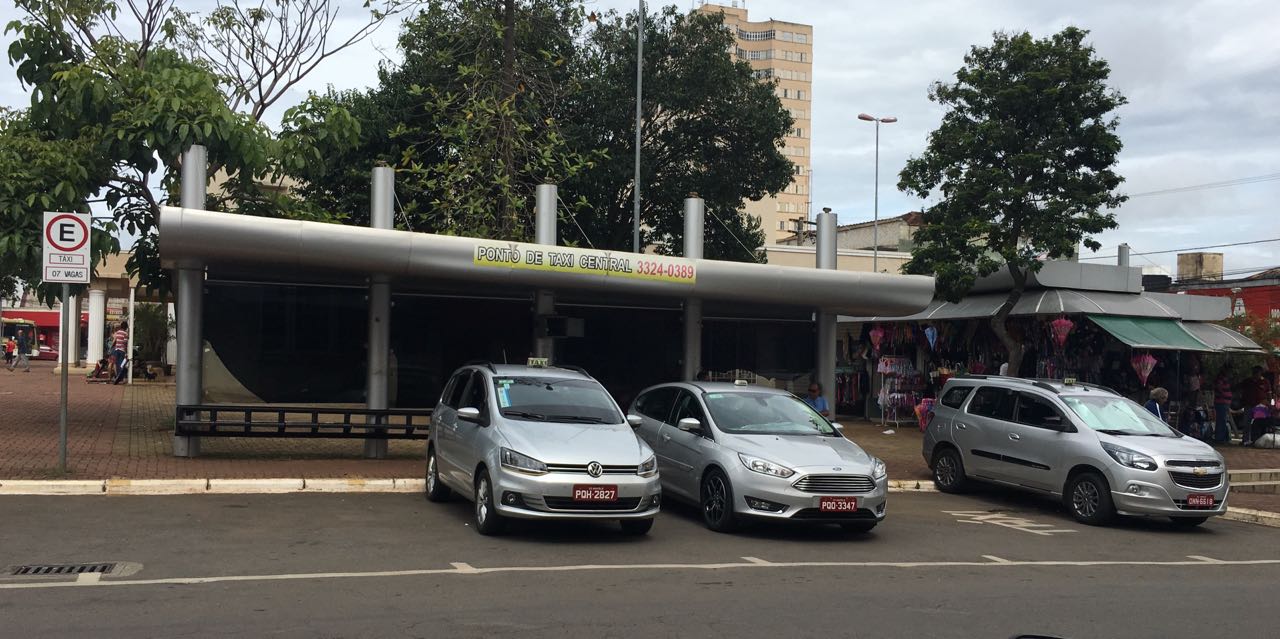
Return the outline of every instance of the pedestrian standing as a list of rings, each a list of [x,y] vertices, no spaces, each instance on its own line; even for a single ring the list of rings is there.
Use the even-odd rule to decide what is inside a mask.
[[[1228,425],[1229,414],[1233,397],[1231,384],[1226,375],[1224,370],[1216,379],[1214,389],[1215,430],[1214,441],[1224,443],[1230,440],[1230,431]]]
[[[14,352],[16,348],[16,345],[13,338],[5,339],[3,345],[5,362],[6,366],[10,366],[14,358]]]
[[[25,331],[19,329],[15,343],[15,355],[14,360],[7,366],[10,373],[20,366],[24,368],[24,372],[30,372],[29,353],[31,345]]]
[[[830,417],[830,412],[828,404],[825,398],[821,393],[821,385],[817,383],[812,383],[808,389],[808,396],[802,399],[804,402],[821,415],[828,418]]]
[[[1148,411],[1163,421],[1167,421],[1167,417],[1165,412],[1165,408],[1169,395],[1167,390],[1161,387],[1156,387],[1151,390],[1150,397],[1145,406]]]
[[[127,321],[122,321],[113,335],[112,346],[112,354],[116,367],[116,374],[113,384],[120,384],[124,380],[126,373],[125,363],[126,361],[126,350],[128,346],[128,325]]]

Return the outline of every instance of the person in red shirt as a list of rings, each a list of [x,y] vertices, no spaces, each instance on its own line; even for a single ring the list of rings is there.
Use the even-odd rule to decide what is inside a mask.
[[[120,384],[124,380],[126,373],[125,363],[126,361],[126,351],[128,347],[128,322],[122,321],[113,335],[112,346],[112,356],[116,366],[116,376],[113,384]]]

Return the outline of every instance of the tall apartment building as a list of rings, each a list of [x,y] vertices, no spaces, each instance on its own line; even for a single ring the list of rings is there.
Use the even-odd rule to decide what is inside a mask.
[[[750,63],[756,77],[762,80],[777,79],[777,93],[795,121],[782,150],[796,167],[793,181],[781,194],[745,204],[746,212],[759,218],[769,244],[791,235],[795,228],[794,220],[808,218],[810,176],[813,26],[772,19],[760,22],[749,22],[745,2],[734,1],[727,5],[704,3],[697,10],[707,13],[723,13],[726,27],[736,35],[736,56]]]

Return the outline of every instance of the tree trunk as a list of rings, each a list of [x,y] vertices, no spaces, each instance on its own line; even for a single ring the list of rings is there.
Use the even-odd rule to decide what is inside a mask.
[[[503,0],[503,51],[501,67],[502,79],[502,99],[511,101],[512,108],[516,108],[517,88],[515,62],[516,64],[515,43],[515,0]],[[514,149],[515,123],[504,116],[500,129],[499,154],[507,179],[507,184],[514,188],[518,180]],[[511,202],[509,198],[503,198],[506,233],[506,237],[520,237],[521,233],[520,213]]]
[[[1020,377],[1019,373],[1025,348],[1023,343],[1014,339],[1009,335],[1007,327],[1007,319],[1024,292],[1027,279],[1027,273],[1019,268],[1009,264],[1008,269],[1013,280],[1013,286],[1004,302],[990,321],[990,326],[1004,345],[1008,354],[1007,361],[1007,375],[1013,377]]]

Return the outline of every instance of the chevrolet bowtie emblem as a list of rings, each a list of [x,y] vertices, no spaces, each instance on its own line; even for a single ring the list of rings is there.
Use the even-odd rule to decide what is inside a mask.
[[[1197,476],[1203,476],[1207,474],[1207,470],[1204,468],[1195,468],[1192,473]]]

